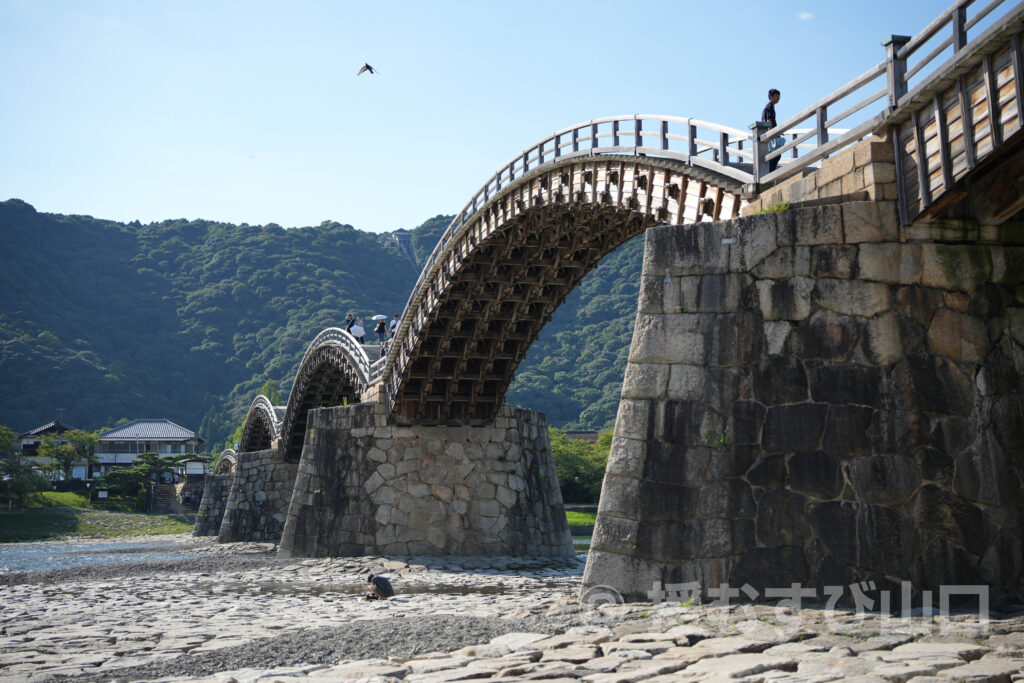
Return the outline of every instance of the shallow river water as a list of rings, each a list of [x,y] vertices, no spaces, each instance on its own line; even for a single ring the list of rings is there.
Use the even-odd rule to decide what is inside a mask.
[[[70,541],[66,542],[19,543],[0,544],[0,574],[55,569],[61,569],[105,563],[151,561],[181,558],[191,555],[186,548],[170,546],[165,543],[86,543]]]

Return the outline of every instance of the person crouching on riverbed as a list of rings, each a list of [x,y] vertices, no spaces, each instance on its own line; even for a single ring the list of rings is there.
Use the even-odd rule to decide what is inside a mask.
[[[385,577],[371,574],[368,578],[368,582],[372,592],[367,594],[364,599],[368,601],[375,600],[385,600],[394,596],[394,590],[389,580]]]

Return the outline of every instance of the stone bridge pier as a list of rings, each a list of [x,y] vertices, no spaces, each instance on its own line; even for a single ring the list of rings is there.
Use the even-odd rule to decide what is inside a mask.
[[[1024,598],[1021,477],[1024,472],[1024,246],[905,240],[893,201],[858,201],[717,222],[652,228],[647,231],[640,300],[611,453],[583,584],[608,585],[627,595],[646,596],[654,583],[698,582],[703,589],[720,585],[787,588],[795,582],[820,589],[870,580],[899,596],[901,580],[937,594],[941,586],[987,584],[995,600]]]
[[[278,551],[282,557],[379,554],[396,555],[517,555],[570,556],[574,553],[550,449],[546,420],[542,413],[505,406],[488,426],[389,426],[382,402],[310,410],[305,439]]]

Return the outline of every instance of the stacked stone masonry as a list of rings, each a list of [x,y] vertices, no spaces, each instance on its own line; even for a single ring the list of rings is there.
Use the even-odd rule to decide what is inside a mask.
[[[380,403],[310,410],[303,450],[279,551],[281,557],[386,554],[574,556],[574,552],[551,454],[544,414],[503,405],[493,423],[486,427],[388,426]]]
[[[648,229],[638,315],[584,584],[608,584],[627,594],[644,595],[655,583],[699,582],[701,586],[787,587],[794,582],[821,588],[871,580],[880,591],[906,579],[918,590],[937,590],[942,585],[991,584],[994,600],[1024,598],[1021,478],[1024,471],[1024,247],[901,242],[894,202],[864,201],[760,215],[723,222]]]
[[[237,454],[237,462],[218,535],[219,542],[252,541],[279,542],[295,480],[297,465],[284,462],[280,449],[268,450]],[[206,506],[206,496],[200,506]]]
[[[898,196],[896,178],[895,151],[891,140],[877,136],[872,136],[843,152],[823,160],[819,169],[806,171],[779,182],[776,186],[763,190],[759,196],[744,207],[742,214],[747,215],[755,214],[770,207],[808,205],[847,200],[896,200]]]
[[[217,536],[220,530],[230,490],[233,475],[208,474],[205,478],[204,486],[193,532],[193,536]]]

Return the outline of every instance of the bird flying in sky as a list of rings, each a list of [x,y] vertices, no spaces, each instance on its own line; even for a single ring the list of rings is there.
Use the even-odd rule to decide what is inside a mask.
[[[364,64],[357,73],[357,77],[358,76],[367,71],[371,74],[375,74],[376,72],[372,66],[365,62]]]

